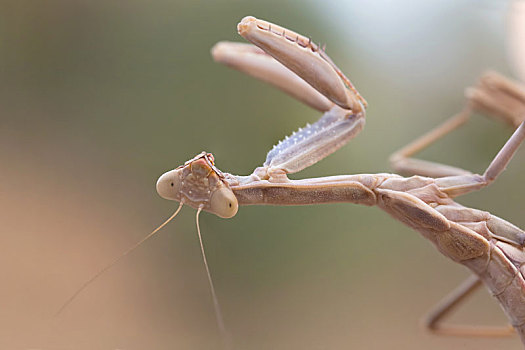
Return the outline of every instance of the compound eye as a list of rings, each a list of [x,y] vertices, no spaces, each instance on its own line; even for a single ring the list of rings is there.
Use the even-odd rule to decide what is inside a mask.
[[[209,211],[215,214],[220,217],[225,218],[230,218],[236,215],[238,208],[238,203],[237,199],[233,193],[228,187],[222,187],[214,191],[210,199],[210,207]]]
[[[162,197],[166,199],[173,200],[178,200],[180,191],[180,182],[179,171],[176,169],[164,173],[162,176],[160,176],[157,182],[156,187],[158,194]]]

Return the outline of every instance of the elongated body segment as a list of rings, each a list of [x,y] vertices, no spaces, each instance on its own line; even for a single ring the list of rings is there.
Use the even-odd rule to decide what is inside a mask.
[[[493,72],[486,74],[477,86],[466,90],[467,102],[462,112],[434,130],[394,154],[391,159],[392,166],[400,172],[412,175],[408,177],[388,173],[333,176],[298,180],[290,180],[287,175],[301,170],[317,162],[337,150],[358,134],[364,127],[366,102],[359,94],[351,82],[322,50],[309,39],[292,31],[253,17],[245,17],[238,26],[239,33],[258,47],[222,42],[214,47],[212,54],[216,60],[266,81],[324,113],[318,121],[299,130],[273,147],[268,154],[265,163],[246,177],[222,172],[215,167],[213,156],[204,152],[183,165],[162,175],[157,184],[157,190],[161,196],[226,218],[237,214],[237,206],[250,205],[311,205],[339,202],[376,206],[424,236],[446,257],[469,268],[476,276],[444,307],[433,314],[426,325],[432,330],[447,334],[501,335],[501,331],[493,329],[485,331],[468,328],[450,329],[438,323],[441,317],[481,281],[502,307],[510,322],[525,345],[525,232],[516,226],[485,211],[469,208],[455,202],[458,196],[487,187],[502,173],[525,138],[525,94],[519,85]],[[473,111],[491,115],[517,128],[482,175],[474,174],[466,170],[410,158],[414,153],[465,123]]]
[[[373,191],[358,181],[357,176],[349,176],[347,177],[341,177],[313,179],[309,181],[299,180],[291,180],[286,183],[272,183],[266,180],[254,182],[249,184],[238,186],[232,184],[232,190],[241,205],[305,205],[331,203],[353,203],[373,206],[376,202],[376,197]]]

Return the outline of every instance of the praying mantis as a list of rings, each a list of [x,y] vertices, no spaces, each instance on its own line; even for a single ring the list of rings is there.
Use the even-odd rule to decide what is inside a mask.
[[[303,36],[274,24],[252,17],[245,17],[238,25],[239,34],[255,45],[220,41],[211,51],[215,60],[272,84],[310,106],[325,113],[318,121],[301,129],[277,144],[268,154],[264,165],[255,169],[250,176],[238,176],[223,172],[215,167],[213,154],[203,152],[176,169],[167,172],[159,178],[156,187],[160,196],[224,218],[234,217],[240,205],[308,205],[339,202],[355,203],[370,206],[376,205],[398,220],[417,231],[433,243],[443,255],[469,268],[474,274],[436,308],[425,321],[428,328],[438,333],[461,335],[504,335],[513,328],[454,326],[441,324],[441,320],[455,305],[482,283],[499,302],[514,329],[525,344],[525,232],[512,224],[487,212],[462,206],[454,198],[487,186],[503,171],[525,137],[525,92],[518,85],[495,73],[487,73],[476,87],[467,90],[468,101],[463,111],[436,129],[394,154],[390,159],[394,169],[404,173],[417,174],[410,177],[384,173],[334,176],[296,180],[290,180],[287,175],[301,170],[317,162],[342,147],[363,129],[367,104],[349,80],[337,67],[322,49]],[[483,175],[474,174],[462,169],[410,158],[413,154],[466,122],[473,111],[481,111],[501,119],[518,128],[496,156]]]
[[[443,255],[467,267],[473,274],[429,314],[425,324],[431,331],[442,334],[496,336],[517,332],[525,345],[525,232],[514,225],[485,211],[465,207],[455,202],[455,198],[487,186],[501,174],[525,138],[525,89],[496,73],[486,73],[476,86],[466,90],[467,102],[462,111],[435,129],[394,154],[389,161],[396,171],[412,176],[406,177],[389,173],[347,175],[291,180],[288,176],[316,163],[342,147],[364,128],[367,103],[350,81],[320,47],[304,36],[274,24],[248,16],[239,23],[237,32],[253,44],[219,42],[212,50],[213,59],[269,83],[324,114],[318,121],[295,132],[273,147],[267,155],[265,163],[247,176],[233,175],[219,170],[211,153],[203,152],[178,167],[163,174],[157,181],[156,188],[160,197],[181,203],[175,213],[159,227],[86,282],[64,305],[61,310],[75,298],[86,286],[120,259],[158,231],[178,213],[184,204],[197,209],[196,223],[219,326],[225,334],[223,322],[204,253],[198,218],[201,211],[206,211],[223,218],[233,218],[241,205],[310,205],[328,203],[351,203],[378,207],[430,240]],[[417,152],[466,122],[472,112],[481,112],[500,119],[516,128],[512,135],[482,175],[458,168],[411,158]],[[498,301],[513,327],[477,327],[442,324],[443,317],[482,283]]]

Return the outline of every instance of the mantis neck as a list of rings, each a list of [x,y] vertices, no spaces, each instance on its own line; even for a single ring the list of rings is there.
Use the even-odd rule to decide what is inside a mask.
[[[232,190],[237,198],[240,205],[309,205],[329,203],[353,203],[371,206],[376,204],[376,196],[373,190],[387,178],[394,177],[398,175],[384,174],[361,174],[357,175],[351,175],[335,176],[298,180],[291,180],[276,183],[265,180],[250,180],[249,177],[235,177],[238,181],[229,181]]]

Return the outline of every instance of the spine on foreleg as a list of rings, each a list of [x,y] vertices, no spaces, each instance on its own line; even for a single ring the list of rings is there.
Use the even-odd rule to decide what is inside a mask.
[[[338,107],[334,106],[331,110],[323,115],[318,121],[299,130],[276,145],[272,149],[267,155],[264,167],[281,169],[288,173],[295,173],[315,163],[321,159],[334,152],[344,145],[352,138],[364,128],[364,113],[353,114]]]

